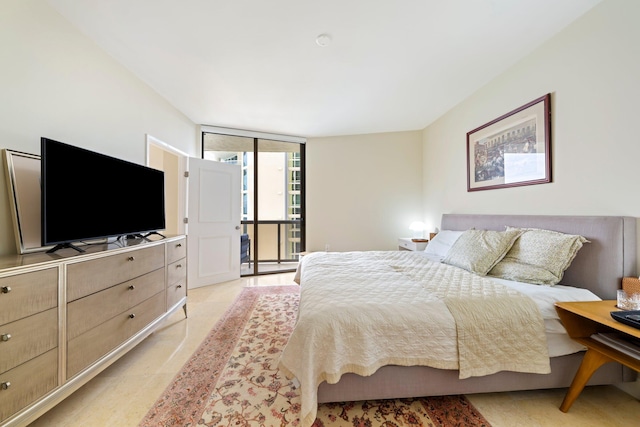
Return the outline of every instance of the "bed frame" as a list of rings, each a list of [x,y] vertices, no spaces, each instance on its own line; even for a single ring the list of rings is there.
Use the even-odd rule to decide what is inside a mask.
[[[445,214],[442,218],[441,230],[465,230],[470,228],[494,230],[504,230],[505,226],[540,228],[585,236],[590,242],[582,247],[564,276],[561,284],[589,289],[603,299],[616,299],[616,289],[621,289],[621,277],[636,275],[637,250],[636,239],[636,218],[613,216],[562,216]],[[344,374],[337,384],[321,383],[318,390],[318,403],[410,397],[512,391],[569,387],[583,357],[581,353],[551,358],[551,374],[529,374],[503,371],[489,376],[458,379],[458,370],[444,370],[426,367],[385,366],[366,378],[355,374]],[[637,374],[617,363],[608,363],[595,372],[587,385],[612,384],[635,380]]]

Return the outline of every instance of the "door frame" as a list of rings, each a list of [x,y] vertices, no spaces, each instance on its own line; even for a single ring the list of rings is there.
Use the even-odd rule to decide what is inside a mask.
[[[306,146],[307,138],[303,137],[245,130],[212,126],[200,126],[200,144],[199,149],[201,158],[204,158],[204,140],[207,133],[242,137],[246,138],[253,139],[254,169],[257,170],[258,166],[258,140],[269,140],[282,142],[295,143],[300,145],[302,171],[306,171]],[[254,218],[253,223],[254,231],[253,242],[251,242],[253,259],[252,274],[242,274],[243,277],[279,273],[280,271],[275,271],[259,272],[259,251],[258,246],[260,221],[258,219],[259,215],[258,210],[258,197],[259,178],[257,173],[254,174]],[[301,214],[302,220],[301,251],[304,251],[306,247],[306,199],[305,190],[301,192]],[[302,189],[306,188],[306,178],[304,173],[301,178]]]
[[[165,211],[168,212],[168,218],[166,232],[169,234],[186,235],[188,230],[188,226],[185,221],[187,217],[188,165],[188,154],[146,133],[146,165],[152,167],[165,171]],[[178,208],[174,211],[174,207]]]

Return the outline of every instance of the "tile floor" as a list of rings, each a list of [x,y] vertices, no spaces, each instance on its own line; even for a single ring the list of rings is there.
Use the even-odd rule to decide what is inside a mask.
[[[76,427],[121,427],[136,426],[198,346],[215,323],[244,286],[292,285],[293,273],[286,273],[244,278],[221,284],[189,290],[188,316],[186,320],[181,310],[173,314],[162,328],[58,405],[32,423],[31,427],[55,426]],[[614,386],[586,388],[568,413],[561,413],[558,408],[566,390],[534,391],[469,395],[471,401],[494,427],[537,426],[630,426],[640,425],[640,402]]]

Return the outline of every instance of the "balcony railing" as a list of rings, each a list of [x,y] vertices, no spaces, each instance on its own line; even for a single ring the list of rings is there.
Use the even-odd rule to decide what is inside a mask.
[[[249,262],[243,265],[242,273],[247,275],[274,272],[295,271],[299,258],[299,253],[304,250],[302,227],[302,220],[245,220],[241,221],[243,232],[248,234],[251,242]]]

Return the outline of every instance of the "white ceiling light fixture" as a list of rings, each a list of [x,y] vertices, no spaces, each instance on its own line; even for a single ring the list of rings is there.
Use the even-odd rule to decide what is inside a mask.
[[[324,33],[319,35],[318,35],[316,39],[316,43],[321,47],[327,47],[331,42],[331,38],[329,34]]]

